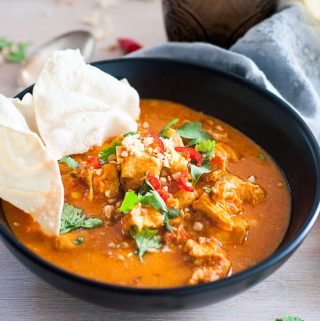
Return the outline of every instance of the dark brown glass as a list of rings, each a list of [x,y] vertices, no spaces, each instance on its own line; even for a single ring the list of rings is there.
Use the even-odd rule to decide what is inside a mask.
[[[186,41],[190,42],[199,41],[207,42],[228,48],[250,28],[275,12],[278,0],[163,0],[163,9],[166,29],[169,41]]]

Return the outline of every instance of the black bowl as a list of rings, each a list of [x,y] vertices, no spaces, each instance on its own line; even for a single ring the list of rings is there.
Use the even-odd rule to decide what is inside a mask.
[[[299,246],[310,230],[318,215],[320,195],[320,175],[319,171],[320,157],[318,144],[305,123],[291,107],[272,94],[244,80],[220,71],[165,59],[147,59],[125,59],[94,63],[96,67],[119,78],[126,78],[138,91],[143,98],[153,98],[164,99],[182,103],[195,109],[219,118],[237,128],[263,147],[275,160],[283,171],[288,181],[292,196],[292,216],[289,228],[281,245],[275,253],[254,267],[225,279],[202,285],[163,289],[150,289],[119,286],[94,281],[63,270],[37,256],[20,243],[8,228],[2,214],[0,225],[0,233],[5,244],[19,260],[40,277],[60,289],[94,303],[125,310],[149,311],[192,308],[214,303],[239,293],[267,277],[282,265]],[[18,95],[19,99],[27,92],[32,92],[31,87]]]

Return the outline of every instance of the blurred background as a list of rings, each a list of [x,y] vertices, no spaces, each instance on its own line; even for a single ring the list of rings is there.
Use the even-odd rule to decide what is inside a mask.
[[[228,48],[251,27],[273,14],[279,6],[294,2],[304,2],[313,14],[320,18],[320,0],[173,0],[28,0],[0,0],[0,11],[2,15],[0,22],[0,92],[8,96],[12,96],[32,82],[18,84],[19,73],[25,62],[40,46],[58,36],[70,31],[79,30],[86,30],[91,33],[96,43],[93,53],[88,60],[93,61],[120,57],[134,49],[142,47],[148,47],[168,41],[201,41],[213,43],[222,47]],[[7,56],[9,51],[13,51],[13,59],[9,60]],[[22,53],[19,51],[19,44],[23,44]],[[12,46],[5,47],[9,41]],[[124,38],[124,44],[118,41]]]

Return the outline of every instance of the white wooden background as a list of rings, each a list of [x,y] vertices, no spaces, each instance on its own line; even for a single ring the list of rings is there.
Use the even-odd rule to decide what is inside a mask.
[[[320,321],[320,222],[318,221],[312,232],[294,256],[279,270],[266,280],[248,291],[233,298],[218,304],[195,310],[158,314],[131,313],[111,310],[93,305],[74,298],[51,287],[32,274],[11,255],[0,241],[0,321],[70,321],[131,320],[141,321],[146,320],[177,320],[186,321],[190,320],[241,321],[272,321],[285,314],[298,315],[306,321]],[[31,50],[46,40],[65,31],[81,28],[88,28],[81,22],[86,13],[91,12],[96,2],[87,0],[70,1],[64,0],[0,0],[0,35],[11,39],[32,41]],[[165,34],[163,25],[160,0],[118,0],[114,6],[105,8],[103,17],[107,20],[109,35],[107,39],[99,41],[94,60],[119,56],[120,52],[106,50],[114,41],[117,36],[128,36],[140,41],[147,46],[165,41]],[[0,92],[7,95],[14,95],[17,89],[15,81],[18,65],[1,65],[0,70]],[[89,30],[101,28],[101,24]]]

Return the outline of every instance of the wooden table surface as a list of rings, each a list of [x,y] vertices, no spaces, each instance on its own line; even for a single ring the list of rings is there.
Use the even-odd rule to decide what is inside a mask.
[[[318,221],[311,233],[293,257],[279,270],[266,280],[242,294],[218,304],[195,310],[166,313],[147,314],[116,311],[100,307],[81,301],[55,289],[32,274],[11,255],[0,240],[0,321],[88,321],[111,320],[182,320],[251,321],[272,321],[287,314],[299,316],[306,321],[320,321],[320,221]],[[113,44],[117,36],[128,36],[140,41],[147,46],[165,41],[165,34],[163,25],[160,0],[117,0],[114,5],[103,9],[102,20],[106,21],[104,25],[89,27],[83,24],[84,17],[94,9],[96,1],[38,0],[0,0],[0,35],[12,39],[33,41],[30,50],[54,36],[66,31],[81,28],[86,28],[101,34],[101,29],[109,33],[107,38],[99,41],[93,60],[112,58],[120,55],[119,51],[110,51],[109,47]],[[9,96],[17,93],[16,76],[19,65],[1,65],[0,70],[0,92]]]

